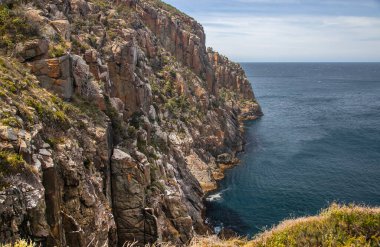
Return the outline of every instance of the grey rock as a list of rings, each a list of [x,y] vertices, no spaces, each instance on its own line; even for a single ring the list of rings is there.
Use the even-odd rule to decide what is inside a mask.
[[[17,141],[18,139],[17,135],[14,129],[10,127],[6,126],[0,126],[0,138],[7,141]]]
[[[46,54],[48,50],[49,44],[48,40],[44,39],[34,39],[36,40],[31,40],[27,41],[24,43],[18,43],[15,49],[18,57],[21,61],[29,60]]]
[[[49,150],[45,149],[40,149],[39,152],[39,154],[46,156],[51,156],[51,152]]]

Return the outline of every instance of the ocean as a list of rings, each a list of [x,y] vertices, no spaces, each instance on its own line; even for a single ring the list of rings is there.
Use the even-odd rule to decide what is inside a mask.
[[[238,154],[241,161],[240,165],[227,171],[225,179],[219,182],[219,189],[206,198],[207,217],[217,230],[225,226],[243,235],[252,236],[271,226],[289,218],[316,214],[333,202],[362,204],[380,207],[380,63],[243,63],[242,65],[253,86],[254,92],[265,114],[261,119],[246,122],[245,129],[246,144],[244,153]]]

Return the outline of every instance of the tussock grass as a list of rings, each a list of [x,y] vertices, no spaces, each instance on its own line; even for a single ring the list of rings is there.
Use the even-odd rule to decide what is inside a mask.
[[[37,246],[30,241],[23,240],[19,240],[13,244],[6,244],[4,245],[0,244],[0,247],[33,247]]]
[[[346,246],[364,246],[371,247],[380,246],[380,208],[371,208],[363,206],[332,204],[330,207],[322,211],[319,215],[286,220],[281,223],[277,226],[258,235],[254,239],[249,241],[241,238],[236,238],[225,240],[221,240],[215,236],[205,237],[195,237],[190,245],[192,247],[222,247],[233,246],[256,247],[264,247],[311,246],[327,246],[331,247]]]
[[[380,208],[373,208],[350,205],[348,206],[344,205],[332,204],[330,207],[322,211],[318,216],[298,218],[284,221],[276,227],[261,234],[252,241],[250,246],[380,246]]]

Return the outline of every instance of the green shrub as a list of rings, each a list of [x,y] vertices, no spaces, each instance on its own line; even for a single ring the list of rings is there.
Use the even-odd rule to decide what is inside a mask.
[[[1,121],[2,124],[8,126],[21,128],[22,126],[20,122],[14,117],[11,116],[11,117],[2,118]]]
[[[52,105],[46,104],[44,104],[40,101],[30,97],[26,99],[26,101],[27,105],[34,108],[40,118],[47,124],[49,124],[58,125],[63,128],[67,128],[69,123],[69,120],[64,112],[60,110],[55,110]]]
[[[131,116],[130,119],[129,123],[130,121],[131,127],[132,125],[135,129],[139,129],[140,126],[142,121],[141,118],[142,115],[143,117],[143,113],[139,111],[136,111],[138,112],[134,112]]]
[[[7,170],[11,172],[13,171],[17,171],[18,168],[23,164],[24,164],[24,161],[21,155],[14,153],[6,151],[0,151],[0,162],[2,170],[2,171]]]
[[[160,87],[157,82],[153,79],[151,81],[150,79],[150,84],[152,91],[153,95],[157,95],[157,94],[161,93]]]
[[[0,37],[1,35],[0,44],[0,48],[13,48],[18,42],[22,42],[31,37],[39,36],[39,31],[38,26],[26,18],[22,10],[18,11],[11,8],[14,6],[8,6],[5,4],[0,4]]]
[[[66,54],[67,48],[66,44],[63,42],[61,42],[57,44],[52,44],[49,46],[49,50],[48,52],[50,57],[53,58],[60,57]]]
[[[0,87],[13,94],[18,94],[20,90],[24,90],[27,89],[28,85],[28,81],[24,80],[13,79],[8,76],[2,76],[0,73]]]
[[[6,182],[5,184],[4,177],[11,175],[17,174],[17,173],[22,171],[25,162],[21,155],[8,151],[6,151],[0,150],[0,190],[8,185],[7,184]]]
[[[137,131],[135,127],[133,126],[128,126],[127,133],[128,131],[128,136],[133,139],[137,137],[136,136]]]
[[[179,96],[181,97],[171,98],[165,103],[164,107],[172,113],[176,115],[180,115],[179,114],[188,112],[190,107],[190,103],[189,103],[187,98],[183,95]]]
[[[173,80],[174,79],[176,78],[176,72],[174,70],[170,70],[169,73]]]
[[[147,147],[147,143],[144,141],[142,141],[138,139],[137,142],[137,146],[138,150],[146,155],[148,154]]]
[[[175,112],[177,109],[177,103],[175,98],[172,98],[170,99],[166,102],[164,106],[165,108],[166,109],[173,113],[175,113]]]
[[[67,120],[66,116],[64,112],[60,110],[56,110],[58,111],[53,111],[53,120],[60,123],[64,122],[68,121]]]
[[[163,93],[166,95],[164,96],[170,97],[174,96],[174,90],[172,81],[169,80],[165,82]]]
[[[163,193],[165,191],[165,187],[161,182],[156,180],[157,181],[154,181],[147,187],[148,193],[154,193],[156,191],[160,193]]]

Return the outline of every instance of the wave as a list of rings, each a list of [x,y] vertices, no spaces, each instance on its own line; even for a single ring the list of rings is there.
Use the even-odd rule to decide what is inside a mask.
[[[220,201],[222,198],[222,192],[220,192],[215,194],[209,195],[206,199],[206,201],[212,202],[215,201]]]
[[[219,201],[223,199],[222,196],[223,193],[229,189],[223,189],[225,190],[221,190],[221,191],[214,194],[210,194],[210,195],[206,197],[206,201],[210,202]]]

